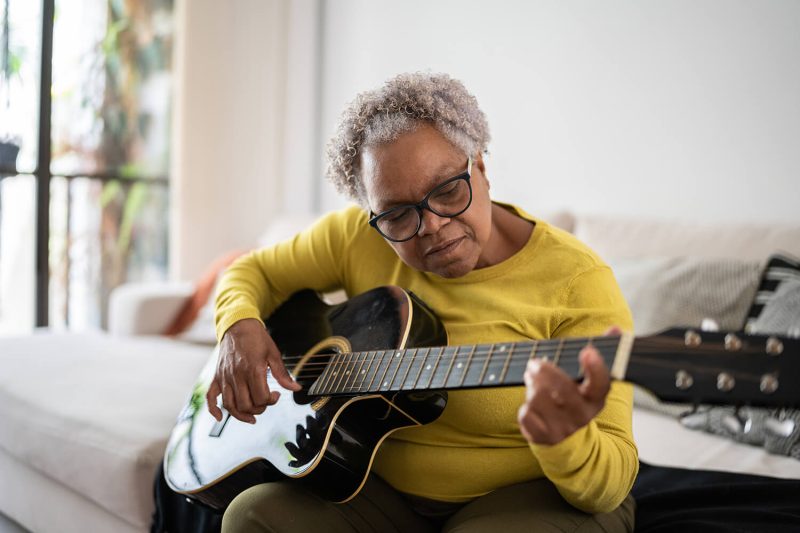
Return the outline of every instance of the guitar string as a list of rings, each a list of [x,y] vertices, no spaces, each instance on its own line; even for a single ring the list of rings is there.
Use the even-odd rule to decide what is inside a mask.
[[[506,357],[505,351],[497,351],[498,346],[511,344],[512,357],[541,358],[541,355],[551,355],[546,352],[554,352],[559,355],[561,361],[580,358],[579,351],[590,344],[601,349],[618,347],[619,338],[613,337],[604,338],[587,343],[583,338],[575,341],[566,341],[560,344],[552,342],[548,339],[546,345],[538,345],[530,341],[522,341],[518,343],[499,343],[495,345],[481,345],[480,349],[476,349],[474,353],[478,355],[487,355],[491,352],[493,358],[502,359]],[[283,361],[287,363],[296,363],[305,359],[309,361],[303,366],[328,366],[330,358],[339,358],[339,362],[352,363],[364,362],[372,354],[384,356],[391,353],[412,359],[416,358],[419,350],[428,350],[429,347],[418,347],[381,350],[365,350],[341,353],[323,353],[284,357]],[[649,346],[637,341],[636,348],[637,353],[661,353],[666,350],[677,351],[686,348],[684,341],[677,341],[673,343],[664,343],[660,346]],[[691,348],[694,354],[712,354],[726,351],[723,346],[711,345],[703,345]],[[473,345],[459,345],[455,346],[443,346],[439,354],[432,355],[439,358],[453,356],[460,350],[464,348],[471,348]],[[737,353],[742,354],[761,354],[759,350],[740,349]],[[325,359],[325,361],[317,363],[310,360]],[[525,349],[530,349],[528,354],[524,353]],[[565,353],[571,349],[574,353]],[[347,361],[343,358],[351,356]],[[576,354],[575,349],[580,349]]]
[[[611,345],[618,344],[620,337],[602,337],[589,340],[582,338],[560,342],[556,339],[547,339],[543,341],[525,341],[475,345],[477,349],[490,350],[496,351],[499,346],[509,346],[515,351],[525,348],[531,348],[534,352],[539,349],[557,349],[561,347],[562,351],[567,348],[583,347],[589,345]],[[455,350],[465,348],[473,348],[469,343],[462,345],[453,345],[428,347],[424,346],[408,348],[396,348],[379,350],[362,350],[350,352],[338,353],[334,352],[292,356],[285,357],[283,361],[293,361],[297,362],[305,358],[327,358],[346,355],[358,355],[372,353],[379,353],[400,352],[409,353],[415,350],[425,350],[429,348],[442,348],[443,351],[449,349]]]
[[[341,353],[327,353],[313,354],[306,356],[289,356],[282,360],[287,363],[297,363],[305,359],[326,359],[321,362],[306,362],[302,368],[317,366],[325,367],[329,366],[331,358],[338,358],[338,362],[349,364],[364,362],[370,357],[374,360],[381,356],[384,358],[389,354],[413,361],[419,358],[430,357],[437,358],[454,357],[461,348],[471,348],[471,344],[461,346],[447,346],[438,354],[419,354],[418,350],[427,350],[428,347],[411,348],[407,349],[373,350]],[[528,346],[521,347],[515,346],[506,351],[500,351],[489,346],[475,350],[473,360],[482,362],[486,360],[480,356],[492,354],[487,359],[503,360],[510,357],[506,353],[511,352],[511,359],[515,360],[528,359],[542,359],[543,354],[553,358],[556,354],[560,355],[559,362],[579,359],[579,354],[564,352],[578,348],[582,349],[587,345],[585,342],[568,345],[565,341],[562,345],[544,346],[536,346],[527,351]],[[616,348],[619,342],[591,343],[597,347],[602,349],[609,348]],[[467,355],[463,353],[458,356]]]
[[[385,366],[387,369],[392,367],[392,362],[384,362],[385,354],[392,352],[400,352],[409,358],[408,370],[412,369],[417,358],[426,359],[429,354],[422,356],[418,352],[421,348],[427,351],[427,347],[405,349],[379,350],[361,352],[351,352],[347,354],[316,354],[309,357],[334,357],[338,355],[353,355],[349,360],[340,359],[339,361],[346,371],[359,364],[363,365],[370,358],[370,354],[375,354],[369,362],[369,367],[378,360],[378,354],[383,352],[383,356],[376,368],[376,372]],[[508,362],[507,367],[514,366],[533,358],[549,357],[554,354],[548,352],[563,352],[565,346],[572,349],[585,347],[587,343],[585,339],[578,339],[574,341],[567,341],[560,346],[550,342],[539,350],[531,350],[531,355],[524,353],[515,353],[516,347],[512,348],[510,356],[506,355],[495,358],[499,361]],[[305,380],[318,379],[330,365],[330,361],[319,363],[306,363],[295,378]],[[471,363],[481,363],[493,359],[498,352],[492,353],[492,347],[488,345],[483,350],[474,352],[480,356],[473,358]],[[594,339],[592,343],[600,348],[617,348],[619,337],[604,337],[599,339]],[[663,354],[670,346],[643,346],[636,349],[638,355]],[[673,362],[662,360],[655,362],[641,360],[641,364],[650,366],[654,365],[669,368],[679,368],[685,364],[680,361]],[[719,346],[713,345],[693,348],[694,353],[718,354],[725,351]],[[470,347],[470,345],[442,347],[444,349],[450,348],[453,353],[443,353],[433,356],[438,358],[455,357],[460,349]],[[559,363],[572,364],[579,360],[580,355],[560,353]],[[672,350],[686,347],[680,339],[674,339],[674,342],[661,342],[667,345],[672,344]],[[534,343],[530,341],[522,341],[524,348],[532,347]],[[432,371],[428,386],[436,376]],[[355,380],[350,385],[344,384],[345,388],[355,386]],[[316,372],[320,369],[308,367],[322,367],[322,372]],[[422,374],[423,369],[419,368],[418,376]],[[485,358],[480,355],[493,355]],[[397,363],[398,369],[403,361]],[[351,373],[344,379],[349,380]],[[403,386],[405,380],[398,385]],[[468,372],[467,368],[462,374]]]
[[[584,347],[588,344],[586,338],[560,343],[549,342],[545,345],[540,345],[532,341],[522,341],[518,343],[499,343],[495,346],[487,345],[480,350],[475,350],[470,365],[477,363],[484,363],[488,360],[495,359],[499,362],[508,362],[508,367],[526,363],[530,359],[559,356],[558,359],[559,365],[575,363],[579,360],[579,354],[562,353],[566,350]],[[385,361],[385,356],[390,353],[399,354],[403,357],[403,361],[397,363],[398,370],[403,362],[408,357],[408,370],[412,369],[417,359],[424,360],[430,356],[426,346],[417,348],[351,352],[345,355],[352,355],[348,361],[341,357],[337,362],[341,363],[344,379],[336,370],[333,376],[339,379],[349,380],[353,374],[352,368],[369,360],[370,367],[378,360],[380,361],[375,370],[377,373],[384,365],[389,369],[393,363]],[[315,380],[322,376],[325,370],[331,365],[330,358],[344,354],[312,354],[309,358],[323,357],[329,360],[319,363],[305,363],[296,377],[301,380]],[[604,337],[592,340],[592,344],[601,348],[617,348],[619,337]],[[461,348],[470,348],[470,345],[442,347],[441,353],[433,357],[440,359],[452,356],[455,362],[456,355]],[[509,350],[510,353],[496,351],[496,347],[512,345]],[[355,382],[349,385],[345,380],[344,387],[355,386]],[[302,360],[301,356],[294,358],[286,358],[287,361],[291,359]],[[417,377],[422,374],[423,369],[421,365]],[[420,349],[425,350],[425,355],[419,354]],[[431,382],[436,372],[431,372]],[[451,349],[452,353],[446,353],[447,348]],[[467,368],[461,373],[467,373]],[[508,369],[504,372],[507,376]],[[343,385],[337,382],[337,386]]]

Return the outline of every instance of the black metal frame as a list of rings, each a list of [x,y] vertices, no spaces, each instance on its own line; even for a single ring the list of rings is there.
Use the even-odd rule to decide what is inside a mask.
[[[43,0],[42,17],[42,32],[40,84],[39,127],[37,165],[34,173],[37,181],[36,208],[36,327],[48,326],[49,308],[49,242],[50,224],[49,207],[50,201],[51,119],[52,54],[53,50],[54,0]]]

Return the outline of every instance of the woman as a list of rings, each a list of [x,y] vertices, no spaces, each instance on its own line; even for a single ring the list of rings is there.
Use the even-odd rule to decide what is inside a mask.
[[[226,271],[217,300],[217,330],[221,345],[218,368],[207,397],[210,411],[219,420],[216,398],[221,394],[223,406],[239,420],[251,422],[278,400],[278,392],[269,390],[263,378],[268,368],[284,388],[299,390],[281,362],[279,352],[260,320],[296,291],[308,287],[322,292],[342,288],[351,296],[382,285],[397,285],[412,291],[431,307],[446,326],[451,344],[461,344],[598,335],[613,325],[631,329],[631,316],[609,268],[588,248],[569,235],[511,205],[491,201],[484,155],[489,139],[487,120],[463,85],[449,76],[417,73],[398,76],[376,90],[363,93],[347,108],[328,150],[328,176],[340,191],[360,204],[329,215],[291,241],[246,255]],[[250,488],[234,500],[224,516],[224,531],[484,531],[501,527],[508,531],[633,530],[633,503],[628,495],[639,466],[631,429],[632,388],[625,383],[609,383],[608,371],[594,348],[581,351],[584,379],[579,385],[549,362],[530,361],[525,374],[525,387],[451,391],[445,412],[432,424],[393,432],[378,449],[368,481],[356,498],[338,506],[318,499],[293,483],[271,483]]]

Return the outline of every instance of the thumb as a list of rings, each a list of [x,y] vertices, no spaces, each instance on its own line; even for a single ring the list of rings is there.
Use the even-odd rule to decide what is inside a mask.
[[[270,371],[277,382],[286,389],[297,392],[301,390],[302,386],[296,381],[293,378],[289,373],[279,355],[276,357],[271,358],[269,365]]]
[[[221,391],[216,377],[211,383],[206,394],[206,402],[209,413],[219,422],[222,420],[223,413],[216,404],[216,400]]]

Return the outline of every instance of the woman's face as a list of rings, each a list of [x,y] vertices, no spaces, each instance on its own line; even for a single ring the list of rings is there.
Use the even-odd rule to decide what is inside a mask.
[[[467,156],[430,125],[422,124],[413,131],[403,134],[393,142],[369,147],[362,152],[361,163],[368,204],[373,214],[377,214],[397,205],[419,202],[435,187],[448,179],[463,173],[467,166]],[[482,158],[476,154],[471,171],[472,203],[465,212],[453,218],[441,217],[426,209],[422,210],[422,223],[417,235],[405,242],[387,241],[406,264],[418,270],[430,272],[446,278],[461,277],[477,267],[487,266],[484,256],[484,250],[492,235],[492,210]]]

